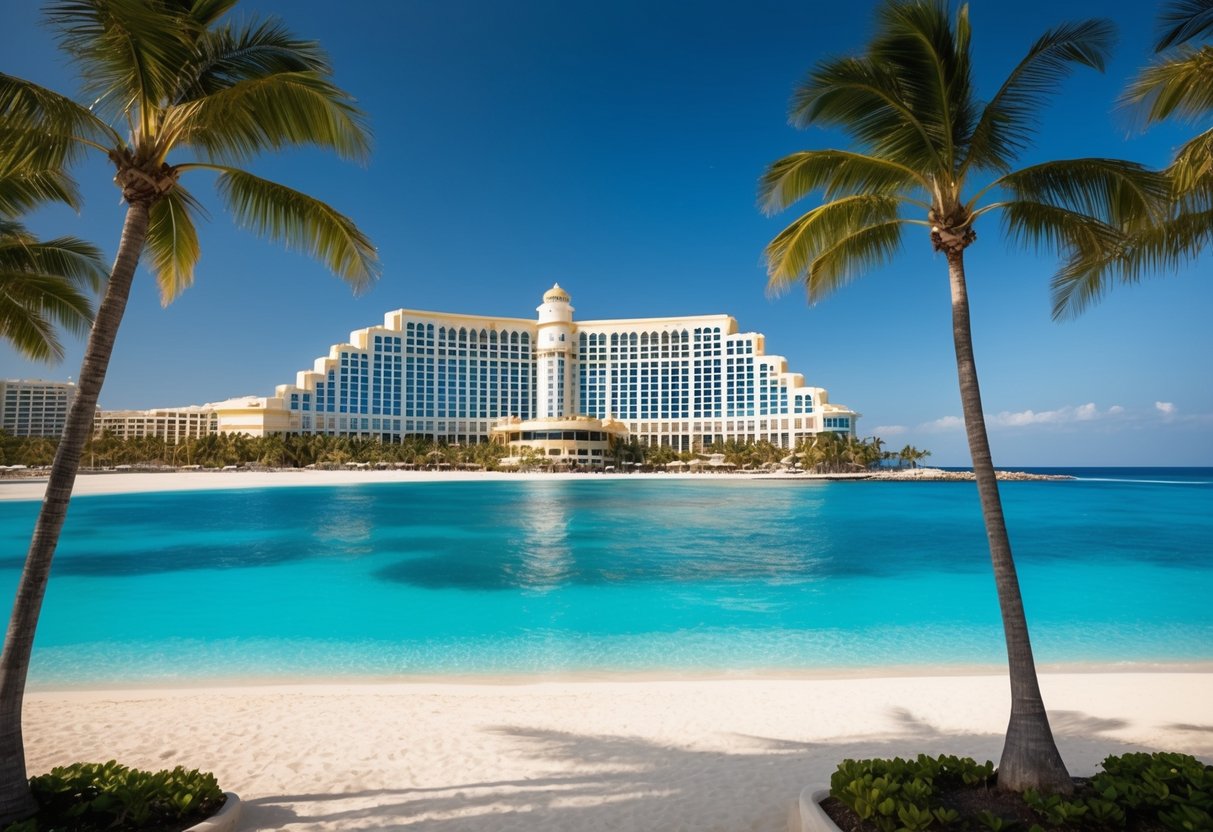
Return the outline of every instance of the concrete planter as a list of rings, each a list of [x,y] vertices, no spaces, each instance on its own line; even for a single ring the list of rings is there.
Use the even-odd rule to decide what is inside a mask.
[[[794,823],[789,824],[790,828],[789,832],[840,832],[839,828],[830,818],[820,806],[820,802],[829,796],[829,788],[814,785],[807,787],[801,792],[798,803],[798,817]]]
[[[240,800],[236,794],[226,791],[224,804],[216,814],[188,828],[183,832],[233,832],[240,817],[242,805]]]

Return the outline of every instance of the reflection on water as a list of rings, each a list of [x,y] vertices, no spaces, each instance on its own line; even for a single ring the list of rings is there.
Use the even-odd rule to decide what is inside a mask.
[[[570,546],[568,529],[571,519],[569,503],[557,488],[526,488],[518,507],[519,545],[510,548],[517,553],[516,585],[522,588],[535,591],[547,591],[565,583],[573,566],[573,554]]]
[[[322,545],[320,549],[321,554],[357,556],[369,554],[374,551],[372,537],[376,504],[374,498],[364,491],[355,491],[339,489],[320,511],[311,516],[312,529],[311,536]]]

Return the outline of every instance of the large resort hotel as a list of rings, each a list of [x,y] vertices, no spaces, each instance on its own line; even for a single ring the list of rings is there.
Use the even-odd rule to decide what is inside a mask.
[[[454,443],[502,442],[515,454],[532,447],[559,464],[601,465],[611,443],[633,437],[646,444],[696,452],[719,440],[768,441],[785,448],[823,431],[854,435],[858,413],[829,403],[826,389],[805,386],[802,375],[787,372],[785,358],[765,355],[761,334],[737,332],[737,322],[729,315],[585,321],[575,321],[569,295],[558,284],[545,293],[534,320],[403,310],[388,312],[383,325],[353,332],[349,343],[335,345],[293,384],[277,386],[275,397],[234,399],[215,405],[220,432],[330,434],[398,442],[407,435]]]

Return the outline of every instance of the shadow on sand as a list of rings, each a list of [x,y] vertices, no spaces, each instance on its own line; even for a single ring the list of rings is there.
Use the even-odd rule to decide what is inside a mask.
[[[566,832],[570,830],[737,832],[784,832],[790,807],[805,784],[825,782],[841,758],[950,753],[996,760],[1001,750],[1002,736],[944,732],[904,709],[889,712],[897,728],[889,733],[823,742],[803,742],[734,734],[743,749],[728,752],[680,748],[622,735],[588,735],[500,726],[490,731],[513,740],[517,754],[542,760],[571,773],[532,779],[453,783],[439,788],[412,788],[403,782],[398,789],[271,796],[247,800],[241,830],[408,830],[414,832]],[[1079,712],[1061,711],[1050,714],[1060,749],[1074,774],[1090,773],[1106,755],[1144,749],[1101,735],[1125,726],[1123,721],[1095,718]]]

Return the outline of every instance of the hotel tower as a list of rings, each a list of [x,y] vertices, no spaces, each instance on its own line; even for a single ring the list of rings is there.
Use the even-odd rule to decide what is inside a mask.
[[[825,431],[855,435],[857,412],[828,402],[827,390],[805,385],[802,375],[788,372],[784,357],[765,354],[763,335],[739,332],[736,321],[728,315],[577,321],[569,294],[557,284],[545,293],[534,320],[405,310],[389,311],[382,325],[354,331],[348,343],[334,345],[292,384],[278,386],[274,397],[229,400],[216,407],[222,432],[332,434],[398,441],[408,435],[461,444],[497,440],[517,449],[528,445],[567,462],[598,463],[612,440],[629,437],[679,450],[699,450],[719,440],[768,441],[789,449],[801,439]]]

